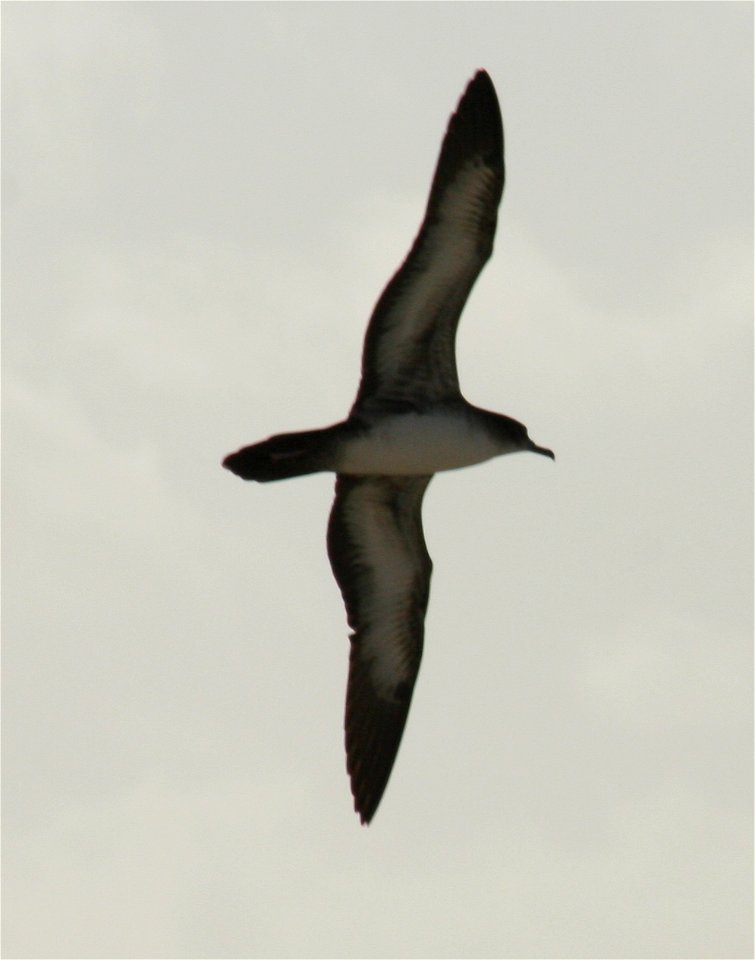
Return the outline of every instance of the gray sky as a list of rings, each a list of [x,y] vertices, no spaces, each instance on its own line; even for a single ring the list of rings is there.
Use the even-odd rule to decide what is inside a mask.
[[[751,4],[53,4],[4,4],[4,135],[5,955],[9,957],[743,957],[751,955],[752,8]],[[494,77],[504,113],[508,176],[495,252],[470,300],[458,335],[461,381],[471,402],[515,416],[559,459],[515,456],[435,478],[426,498],[424,528],[435,566],[424,660],[399,760],[373,826],[361,829],[351,807],[341,736],[348,626],[323,543],[334,481],[327,474],[269,486],[245,485],[219,468],[224,453],[274,432],[325,425],[345,416],[357,385],[362,336],[373,303],[415,236],[446,121],[471,74],[482,66]]]

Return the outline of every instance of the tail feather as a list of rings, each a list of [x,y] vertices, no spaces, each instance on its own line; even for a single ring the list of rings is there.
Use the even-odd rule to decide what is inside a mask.
[[[267,482],[309,474],[332,468],[329,463],[330,444],[329,439],[331,428],[326,429],[276,435],[256,444],[245,447],[225,457],[223,466],[245,480]]]

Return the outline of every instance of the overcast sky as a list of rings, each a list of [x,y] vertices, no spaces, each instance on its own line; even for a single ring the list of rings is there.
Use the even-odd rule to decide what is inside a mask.
[[[4,315],[5,957],[751,957],[752,421],[752,4],[5,4],[3,9]],[[325,425],[345,416],[357,387],[362,336],[374,301],[409,247],[421,218],[444,126],[469,78],[486,67],[502,101],[508,174],[494,255],[472,295],[458,333],[460,376],[469,401],[519,418],[557,461],[520,454],[435,478],[424,503],[426,539],[435,564],[423,663],[399,759],[373,826],[359,827],[345,774],[342,717],[348,650],[346,617],[324,548],[334,478],[323,474],[266,486],[245,484],[219,468],[223,454],[275,432]]]

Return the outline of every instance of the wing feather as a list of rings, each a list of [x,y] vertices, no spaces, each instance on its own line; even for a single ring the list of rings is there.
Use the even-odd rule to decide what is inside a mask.
[[[347,767],[350,777],[355,808],[363,822],[369,822],[377,808],[389,778],[401,740],[420,663],[432,564],[425,545],[421,517],[421,503],[431,477],[338,476],[328,530],[328,552],[333,572],[341,590],[352,632],[345,716]]]
[[[495,90],[488,74],[480,70],[469,83],[449,124],[443,141],[422,226],[405,261],[384,290],[375,307],[366,333],[362,362],[362,378],[352,414],[375,403],[439,400],[460,395],[455,355],[455,338],[459,317],[473,285],[492,252],[498,209],[504,183],[503,136],[501,114]]]

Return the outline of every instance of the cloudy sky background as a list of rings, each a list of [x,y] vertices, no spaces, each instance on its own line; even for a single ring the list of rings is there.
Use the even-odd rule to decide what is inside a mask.
[[[748,4],[8,4],[3,5],[4,221],[4,929],[6,957],[455,957],[743,957],[751,955],[752,6]],[[421,217],[442,131],[469,77],[481,66],[494,77],[504,113],[508,176],[495,252],[467,306],[458,341],[461,381],[470,401],[520,418],[558,460],[519,455],[435,478],[425,502],[425,533],[435,564],[424,661],[398,763],[373,826],[362,829],[352,811],[341,741],[348,627],[323,543],[334,481],[327,474],[265,487],[242,483],[218,466],[225,452],[274,432],[324,425],[345,416],[357,385],[362,334],[374,300],[408,248]]]

